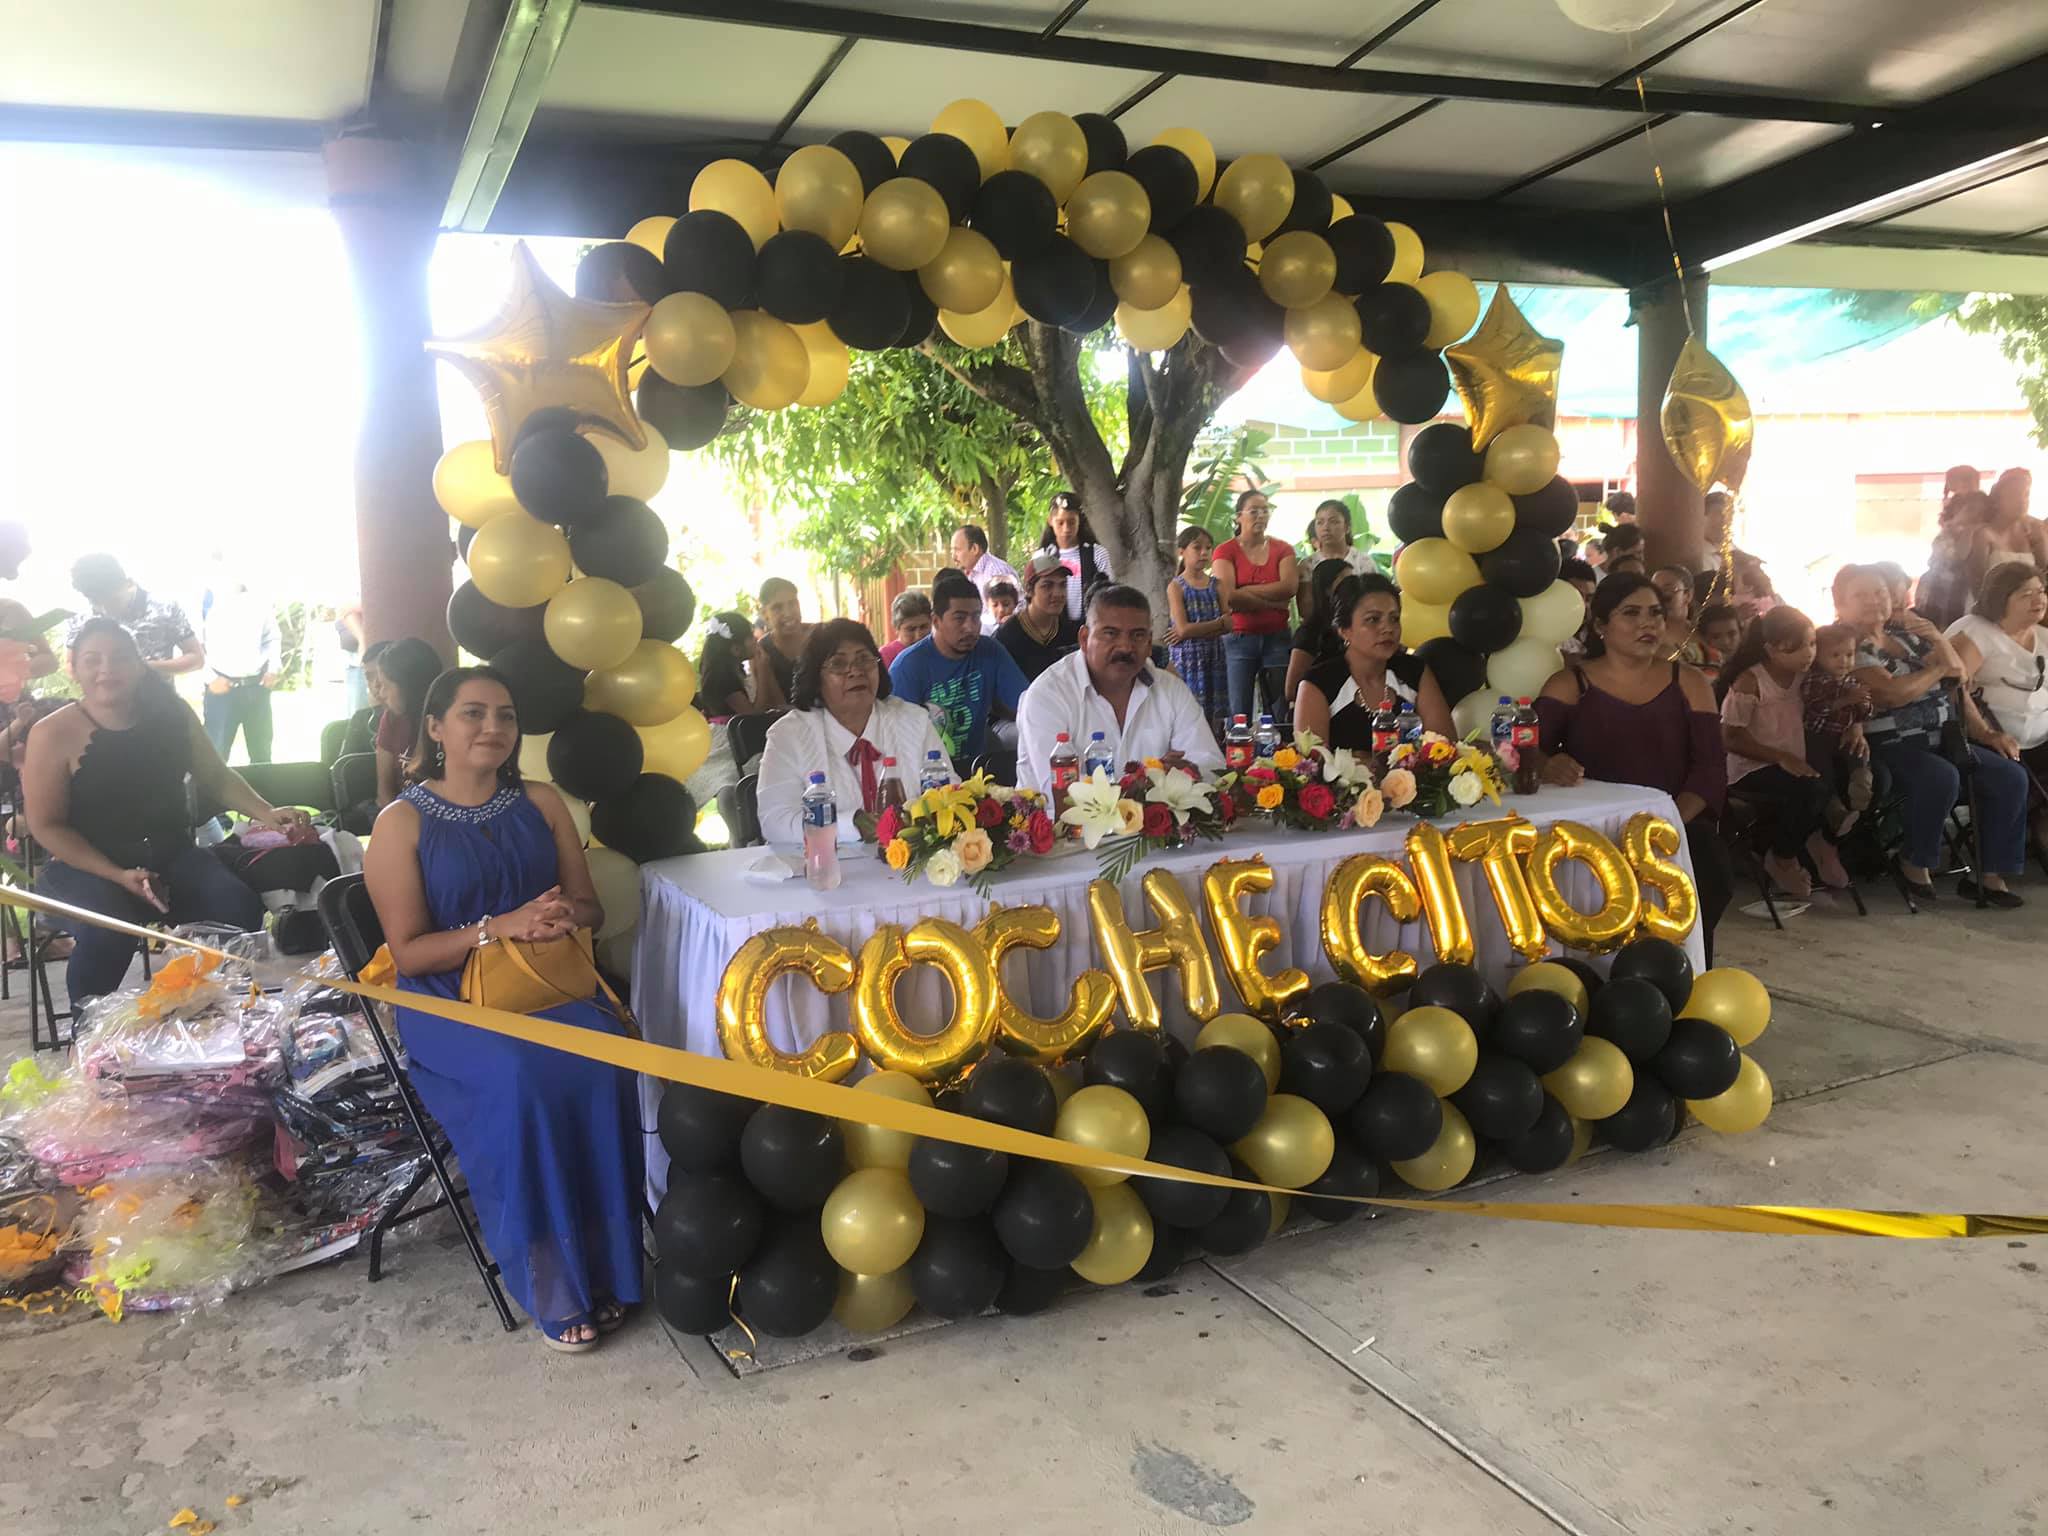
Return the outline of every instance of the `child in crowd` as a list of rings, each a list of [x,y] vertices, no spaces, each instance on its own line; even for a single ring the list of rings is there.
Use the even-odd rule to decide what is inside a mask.
[[[1015,613],[1019,600],[1018,586],[1008,580],[998,579],[990,584],[986,590],[985,595],[991,626],[999,626]],[[927,619],[926,630],[930,627]]]
[[[1775,606],[1779,601],[1772,582],[1760,558],[1737,551],[1729,587],[1729,599],[1745,627]]]
[[[1868,688],[1853,679],[1856,633],[1847,625],[1831,624],[1816,630],[1814,663],[1802,681],[1807,759],[1828,785],[1833,795],[1825,808],[1825,823],[1831,837],[1838,841],[1849,832],[1872,799],[1872,776],[1862,722],[1870,716],[1872,703]]]
[[[1703,667],[1710,677],[1717,676],[1722,666],[1735,652],[1742,638],[1742,624],[1737,611],[1727,603],[1708,604],[1701,612],[1697,633],[1707,655]]]
[[[883,667],[892,663],[897,655],[929,634],[933,623],[931,601],[924,592],[906,591],[896,597],[891,606],[891,622],[893,638],[879,648]],[[1011,599],[1014,607],[1014,587]]]
[[[1171,668],[1191,690],[1202,707],[1203,714],[1220,742],[1228,707],[1223,637],[1230,627],[1210,572],[1214,546],[1211,534],[1198,526],[1183,528],[1177,539],[1180,568],[1167,590],[1170,624],[1166,632]]]
[[[1799,860],[1802,850],[1810,855],[1824,885],[1845,890],[1850,883],[1831,842],[1821,833],[1830,786],[1807,760],[1801,678],[1813,666],[1816,629],[1800,611],[1779,605],[1753,624],[1723,668],[1715,689],[1722,701],[1722,733],[1728,750],[1727,773],[1730,793],[1758,807],[1769,845],[1762,861],[1774,884],[1797,899],[1811,895],[1811,884]]]
[[[1559,643],[1560,654],[1569,662],[1584,658],[1587,653],[1591,599],[1600,579],[1598,571],[1584,559],[1568,558],[1561,561],[1558,579],[1567,583],[1579,592],[1586,609],[1580,628]]]

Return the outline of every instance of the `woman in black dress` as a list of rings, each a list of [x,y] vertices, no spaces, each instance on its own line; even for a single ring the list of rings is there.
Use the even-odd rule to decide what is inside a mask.
[[[1342,651],[1337,658],[1312,668],[1299,684],[1295,700],[1295,729],[1313,734],[1332,746],[1363,753],[1372,751],[1372,716],[1384,699],[1412,703],[1424,729],[1456,739],[1450,707],[1436,679],[1423,662],[1400,644],[1400,593],[1391,580],[1377,573],[1341,580],[1332,593],[1332,608]]]

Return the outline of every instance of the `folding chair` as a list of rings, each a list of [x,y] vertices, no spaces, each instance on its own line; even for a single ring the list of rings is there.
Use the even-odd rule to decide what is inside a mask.
[[[377,787],[377,761],[375,752],[346,753],[334,761],[329,770],[333,798],[337,809],[337,823],[343,830],[365,836],[371,831]]]
[[[1726,796],[1726,810],[1720,822],[1721,834],[1735,867],[1755,883],[1775,929],[1783,931],[1784,927],[1773,885],[1760,853],[1759,844],[1769,833],[1769,812],[1766,806],[1731,789]]]
[[[758,810],[758,774],[747,774],[733,785],[722,788],[717,795],[719,810],[728,830],[730,847],[737,848],[762,844],[762,834]]]
[[[499,1265],[488,1256],[475,1229],[465,1186],[450,1178],[446,1136],[424,1109],[377,1007],[365,998],[355,1000],[372,1034],[386,1068],[392,1076],[410,1124],[426,1150],[431,1170],[442,1194],[425,1205],[407,1209],[426,1177],[420,1174],[369,1233],[368,1279],[374,1283],[382,1278],[382,1242],[386,1231],[446,1208],[453,1216],[504,1329],[512,1332],[517,1326],[499,1280]],[[347,977],[356,979],[384,939],[362,875],[351,875],[328,881],[319,894],[318,907],[336,955]]]
[[[351,722],[345,719],[327,722],[321,729],[319,761],[323,767],[330,768],[343,753]]]
[[[733,716],[728,723],[728,742],[737,768],[743,774],[750,772],[763,750],[769,729],[786,711],[779,711]],[[913,774],[920,765],[915,765],[910,770]]]

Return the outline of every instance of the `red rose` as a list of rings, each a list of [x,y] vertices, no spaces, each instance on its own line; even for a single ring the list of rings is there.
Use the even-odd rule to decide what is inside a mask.
[[[1334,808],[1334,796],[1326,786],[1319,783],[1312,783],[1305,786],[1299,791],[1298,802],[1300,810],[1305,814],[1318,820],[1325,819]]]
[[[983,798],[978,803],[976,809],[976,818],[979,826],[985,829],[992,829],[1000,826],[1005,816],[1001,804],[993,798]]]
[[[1247,770],[1244,776],[1247,780],[1257,781],[1263,783],[1277,781],[1277,773],[1271,767],[1260,765]]]
[[[900,810],[893,804],[886,807],[877,819],[876,834],[878,844],[886,845],[900,833],[902,821]]]
[[[1145,837],[1153,839],[1164,838],[1170,834],[1174,825],[1171,811],[1165,804],[1155,802],[1144,805],[1142,830]]]
[[[1217,811],[1220,822],[1226,826],[1234,822],[1238,813],[1237,798],[1234,794],[1226,793],[1219,796],[1217,800]]]
[[[1033,852],[1039,855],[1049,854],[1055,842],[1055,824],[1045,812],[1041,810],[1032,813],[1028,823],[1028,832]]]

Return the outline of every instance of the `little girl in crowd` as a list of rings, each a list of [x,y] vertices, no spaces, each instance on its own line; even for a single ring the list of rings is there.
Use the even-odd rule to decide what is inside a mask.
[[[1199,526],[1184,527],[1177,540],[1180,563],[1179,573],[1166,590],[1171,622],[1166,636],[1172,669],[1192,691],[1218,740],[1222,740],[1228,707],[1223,636],[1230,627],[1210,573],[1214,539]]]
[[[1802,686],[1808,759],[1834,792],[1823,812],[1830,837],[1837,841],[1847,834],[1870,803],[1873,788],[1868,749],[1861,722],[1871,714],[1872,703],[1868,688],[1853,679],[1856,633],[1846,625],[1830,624],[1816,630],[1814,664],[1805,675]]]

